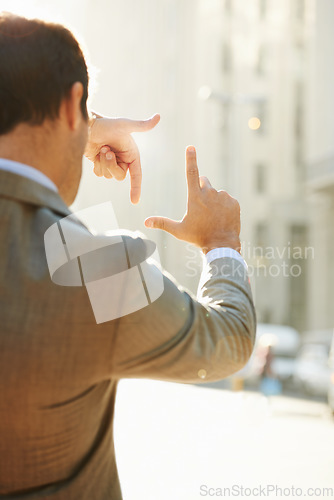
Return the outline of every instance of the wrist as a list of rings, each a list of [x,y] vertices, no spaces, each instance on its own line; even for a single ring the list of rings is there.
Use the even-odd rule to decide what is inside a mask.
[[[208,252],[217,248],[230,248],[236,251],[240,254],[241,254],[241,245],[240,240],[239,238],[235,238],[233,239],[229,239],[213,242],[208,243],[207,245],[201,248],[201,249],[205,256]]]

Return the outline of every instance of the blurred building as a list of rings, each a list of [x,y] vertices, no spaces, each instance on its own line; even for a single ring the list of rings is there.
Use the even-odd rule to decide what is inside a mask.
[[[242,207],[242,236],[245,256],[252,276],[259,321],[288,324],[302,330],[307,326],[307,307],[308,259],[313,259],[313,249],[309,247],[309,217],[305,194],[305,88],[309,67],[311,29],[313,21],[312,3],[305,0],[219,0],[200,0],[199,5],[199,26],[201,30],[200,73],[203,86],[199,94],[204,100],[201,111],[201,132],[199,140],[209,164],[220,168],[222,185],[239,199]]]
[[[121,228],[140,230],[157,242],[162,263],[181,283],[192,291],[196,291],[201,265],[199,251],[165,233],[145,229],[143,222],[146,216],[159,214],[178,219],[182,218],[186,202],[186,188],[184,174],[184,150],[187,144],[197,145],[200,174],[208,176],[216,189],[228,189],[241,202],[243,252],[250,269],[259,321],[286,324],[300,329],[328,328],[333,320],[330,298],[330,285],[333,273],[330,256],[333,245],[333,227],[330,223],[333,207],[330,200],[333,187],[331,132],[333,74],[328,60],[333,12],[331,0],[163,0],[152,2],[147,0],[97,0],[94,5],[86,0],[85,14],[76,22],[95,66],[99,69],[98,90],[91,101],[93,109],[112,116],[124,114],[138,119],[160,111],[162,119],[157,129],[147,134],[136,136],[141,152],[144,177],[141,203],[134,208],[128,201],[128,182],[116,183],[94,177],[90,165],[85,164],[84,178],[76,208],[112,199]]]
[[[333,24],[334,20],[334,3],[330,0],[315,0],[315,20],[312,38],[308,85],[307,143],[306,141],[307,185],[310,205],[311,233],[310,238],[315,250],[315,258],[309,262],[310,278],[308,292],[309,314],[309,327],[313,329],[333,328],[334,322],[333,292],[334,274],[334,138],[334,65],[332,49],[334,42]]]

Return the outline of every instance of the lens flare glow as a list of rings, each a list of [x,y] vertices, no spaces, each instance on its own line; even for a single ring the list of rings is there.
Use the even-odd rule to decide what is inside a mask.
[[[25,0],[1,0],[0,5],[0,12],[8,12],[29,18],[36,18],[43,19],[47,21],[62,22],[62,17],[60,17],[60,13],[63,9],[59,2],[55,3],[56,2],[37,0],[31,0],[28,2]]]
[[[252,130],[258,130],[261,126],[261,120],[257,117],[251,117],[248,121],[248,127]]]

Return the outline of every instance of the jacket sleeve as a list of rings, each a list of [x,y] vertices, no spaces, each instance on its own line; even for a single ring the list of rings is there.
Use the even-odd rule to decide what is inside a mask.
[[[152,276],[160,277],[163,283],[163,291],[160,297],[138,311],[119,318],[114,333],[113,347],[110,362],[110,372],[114,378],[149,378],[176,382],[193,383],[215,381],[228,376],[241,369],[247,362],[251,354],[255,340],[256,320],[250,284],[245,266],[236,259],[224,257],[205,264],[198,288],[197,298],[177,284],[168,273],[162,272],[157,264],[150,262],[149,271]]]

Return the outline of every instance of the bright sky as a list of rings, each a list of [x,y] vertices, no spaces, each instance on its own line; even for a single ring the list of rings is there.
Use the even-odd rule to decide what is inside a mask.
[[[23,15],[27,17],[49,17],[56,13],[56,6],[55,2],[53,3],[46,1],[43,2],[39,0],[31,0],[28,2],[25,0],[0,0],[0,11],[9,11],[14,13]],[[57,1],[57,7],[59,12],[59,5]]]
[[[71,29],[75,28],[76,22],[80,17],[85,15],[85,11],[86,1],[79,2],[79,0],[74,0],[70,3],[65,0],[57,0],[57,3],[53,0],[0,0],[0,11],[7,11],[30,18],[37,18],[44,19],[48,21],[57,22],[65,25]]]

